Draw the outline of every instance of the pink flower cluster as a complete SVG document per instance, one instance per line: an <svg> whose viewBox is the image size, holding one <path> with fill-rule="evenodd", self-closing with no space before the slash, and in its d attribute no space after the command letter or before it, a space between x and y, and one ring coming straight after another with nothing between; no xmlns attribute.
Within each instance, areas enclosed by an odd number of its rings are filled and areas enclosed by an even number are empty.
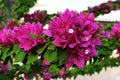
<svg viewBox="0 0 120 80"><path fill-rule="evenodd" d="M29 50L35 46L40 43L41 44L45 43L45 39L41 38L42 31L43 29L43 25L40 23L34 24L36 23L27 23L24 25L22 25L18 27L19 26L14 26L14 28L12 29L4 29L0 31L0 44L3 45L8 45L12 43L19 44L19 47L24 49L25 51Z"/></svg>
<svg viewBox="0 0 120 80"><path fill-rule="evenodd" d="M111 36L109 32L104 30L103 30L99 33L102 35L106 38L109 39Z"/></svg>
<svg viewBox="0 0 120 80"><path fill-rule="evenodd" d="M115 24L114 24L112 28L111 35L112 36L116 35L119 40L120 40L120 22Z"/></svg>
<svg viewBox="0 0 120 80"><path fill-rule="evenodd" d="M69 68L73 66L73 65L77 65L75 66L82 68L84 67L85 60L86 61L87 59L88 61L91 56L95 56L96 54L96 47L97 45L101 45L100 37L97 34L96 36L97 29L98 31L98 26L94 21L94 16L91 12L91 14L84 14L83 12L79 13L74 11L69 11L68 9L63 12L64 13L59 13L59 15L57 16L49 22L49 26L48 30L44 30L44 34L46 34L48 36L53 37L53 39L54 39L52 43L57 46L59 47L66 48L68 53L70 53L70 55L66 61L66 67Z"/></svg>
<svg viewBox="0 0 120 80"><path fill-rule="evenodd" d="M4 46L4 45L8 45L12 43L10 35L10 31L12 30L6 29L2 29L4 30L0 30L0 44Z"/></svg>
<svg viewBox="0 0 120 80"><path fill-rule="evenodd" d="M38 10L36 11L32 14L26 14L24 17L25 21L28 22L32 20L35 21L40 21L40 22L44 20L47 16L47 11L40 11Z"/></svg>

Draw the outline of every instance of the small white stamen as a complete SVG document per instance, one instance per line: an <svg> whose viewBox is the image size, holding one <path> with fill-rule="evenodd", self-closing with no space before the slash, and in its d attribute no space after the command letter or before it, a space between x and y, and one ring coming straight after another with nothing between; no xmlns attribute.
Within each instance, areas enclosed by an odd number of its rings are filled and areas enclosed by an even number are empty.
<svg viewBox="0 0 120 80"><path fill-rule="evenodd" d="M89 52L89 50L85 50L85 52L83 53L88 54Z"/></svg>
<svg viewBox="0 0 120 80"><path fill-rule="evenodd" d="M88 36L85 38L87 42L91 37L91 34L90 36Z"/></svg>
<svg viewBox="0 0 120 80"><path fill-rule="evenodd" d="M69 29L69 33L73 33L75 31L73 29Z"/></svg>
<svg viewBox="0 0 120 80"><path fill-rule="evenodd" d="M89 37L84 38L86 39L87 42L89 39Z"/></svg>
<svg viewBox="0 0 120 80"><path fill-rule="evenodd" d="M47 23L43 28L44 30L48 30L49 29L49 25Z"/></svg>

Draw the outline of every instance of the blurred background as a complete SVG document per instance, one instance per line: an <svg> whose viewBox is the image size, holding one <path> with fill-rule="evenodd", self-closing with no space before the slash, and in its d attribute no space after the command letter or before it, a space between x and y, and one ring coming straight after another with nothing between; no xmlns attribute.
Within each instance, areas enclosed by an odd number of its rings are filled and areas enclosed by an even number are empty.
<svg viewBox="0 0 120 80"><path fill-rule="evenodd" d="M90 1L86 0L50 0L52 1L46 0L38 0L34 7L30 9L29 13L33 13L34 11L39 9L40 10L47 10L47 13L50 14L56 13L62 11L63 12L66 8L67 10L67 8L71 10L75 10L79 12L85 10L89 9L88 8L88 7L92 7L100 5L102 3L104 3L110 1L116 1L114 0L88 0ZM96 19L96 20L105 21L120 21L120 14L119 16L120 11L118 10L116 11L112 11L108 14L103 15L99 15Z"/></svg>

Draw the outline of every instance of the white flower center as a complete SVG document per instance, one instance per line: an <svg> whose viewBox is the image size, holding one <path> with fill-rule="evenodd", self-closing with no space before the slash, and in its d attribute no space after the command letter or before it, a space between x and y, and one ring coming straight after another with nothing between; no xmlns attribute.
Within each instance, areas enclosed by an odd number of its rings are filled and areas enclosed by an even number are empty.
<svg viewBox="0 0 120 80"><path fill-rule="evenodd" d="M69 33L73 33L75 31L73 29L69 29Z"/></svg>
<svg viewBox="0 0 120 80"><path fill-rule="evenodd" d="M49 25L47 23L43 28L44 30L48 30L49 29Z"/></svg>
<svg viewBox="0 0 120 80"><path fill-rule="evenodd" d="M91 37L91 34L89 37L88 35L85 39L88 41Z"/></svg>
<svg viewBox="0 0 120 80"><path fill-rule="evenodd" d="M88 54L89 52L89 50L85 50L85 52L83 53Z"/></svg>

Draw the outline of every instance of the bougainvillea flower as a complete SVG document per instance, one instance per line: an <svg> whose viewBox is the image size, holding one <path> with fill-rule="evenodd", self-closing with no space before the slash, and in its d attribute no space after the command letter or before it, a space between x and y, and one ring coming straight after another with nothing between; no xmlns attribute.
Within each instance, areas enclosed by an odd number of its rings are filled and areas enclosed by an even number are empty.
<svg viewBox="0 0 120 80"><path fill-rule="evenodd" d="M110 38L111 37L110 33L104 30L103 30L99 33L102 35L106 38Z"/></svg>
<svg viewBox="0 0 120 80"><path fill-rule="evenodd" d="M77 54L72 53L68 58L66 62L66 67L69 68L73 66L74 63L77 67L81 68L84 68L85 59L81 57Z"/></svg>
<svg viewBox="0 0 120 80"><path fill-rule="evenodd" d="M60 77L64 77L65 69L66 68L62 68L59 73L59 75Z"/></svg>
<svg viewBox="0 0 120 80"><path fill-rule="evenodd" d="M0 30L0 44L3 45L8 45L12 43L10 36L10 31L12 30L6 29L2 29L4 30Z"/></svg>
<svg viewBox="0 0 120 80"><path fill-rule="evenodd" d="M44 59L42 61L42 65L45 66L46 65L50 65L50 61L49 63L48 60Z"/></svg>
<svg viewBox="0 0 120 80"><path fill-rule="evenodd" d="M86 59L87 61L91 56L95 56L96 54L96 46L100 45L101 43L100 39L98 35L96 35L97 29L98 31L98 26L95 22L94 20L94 16L91 12L91 14L85 14L82 12L79 13L75 11L69 11L68 9L63 12L64 13L59 13L59 15L55 17L49 22L49 25L48 29L43 31L47 36L53 37L53 39L54 39L52 43L57 46L59 47L66 48L70 54L71 55L73 56L69 56L66 62L66 66L69 67L70 67L74 64L79 67L83 68L84 67L84 63ZM88 56L87 54L86 56L87 52L89 52Z"/></svg>
<svg viewBox="0 0 120 80"><path fill-rule="evenodd" d="M20 48L22 48L27 51L28 50L29 50L33 47L37 45L37 44L36 40L33 39L27 36L24 36L20 39L22 39L20 42Z"/></svg>
<svg viewBox="0 0 120 80"><path fill-rule="evenodd" d="M14 26L14 22L10 21L8 23L7 21L5 28L8 29L12 29Z"/></svg>
<svg viewBox="0 0 120 80"><path fill-rule="evenodd" d="M24 34L22 30L23 29L18 28L20 27L15 26L11 32L11 35L14 43L17 43L21 41L21 36L22 38L23 34L25 35L25 32Z"/></svg>
<svg viewBox="0 0 120 80"><path fill-rule="evenodd" d="M14 27L12 31L11 30L11 35L14 43L16 43L20 44L20 48L22 48L26 51L29 50L35 46L40 43L41 44L43 44L47 41L41 37L43 28L43 25L42 24L38 22L37 24L33 23L27 23L24 25L22 25L18 27Z"/></svg>
<svg viewBox="0 0 120 80"><path fill-rule="evenodd" d="M48 72L42 72L43 78L43 80L50 80L52 77L52 73Z"/></svg>
<svg viewBox="0 0 120 80"><path fill-rule="evenodd" d="M0 73L3 73L8 71L9 69L9 65L8 64L4 65L1 61L0 64Z"/></svg>
<svg viewBox="0 0 120 80"><path fill-rule="evenodd" d="M117 24L114 24L112 28L111 35L112 36L116 35L120 41L120 23L115 23Z"/></svg>
<svg viewBox="0 0 120 80"><path fill-rule="evenodd" d="M38 10L36 11L32 14L27 14L24 16L24 20L27 22L32 21L39 21L40 22L44 20L47 16L47 11L40 11Z"/></svg>

